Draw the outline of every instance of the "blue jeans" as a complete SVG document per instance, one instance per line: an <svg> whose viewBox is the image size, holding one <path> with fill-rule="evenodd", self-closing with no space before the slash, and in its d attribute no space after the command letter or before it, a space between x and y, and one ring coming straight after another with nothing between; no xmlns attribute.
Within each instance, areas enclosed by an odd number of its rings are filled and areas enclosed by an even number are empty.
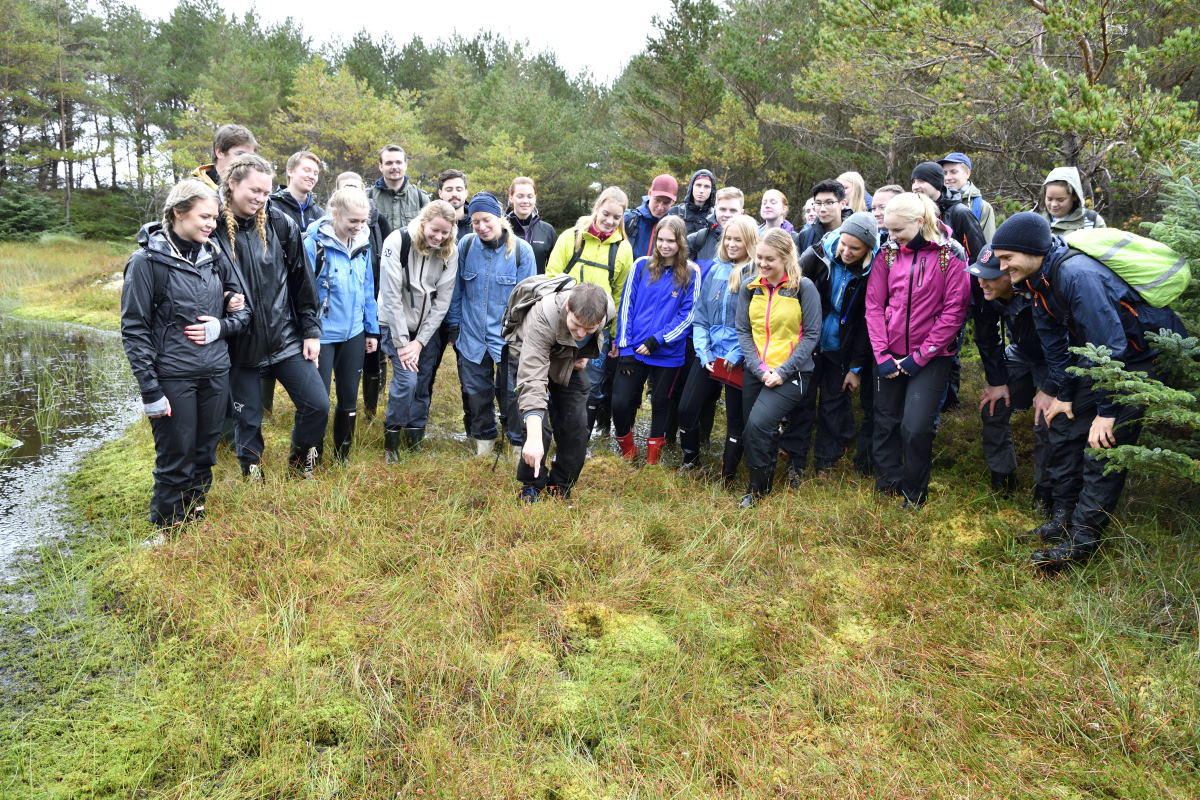
<svg viewBox="0 0 1200 800"><path fill-rule="evenodd" d="M429 344L422 348L416 371L410 371L400 366L395 345L388 326L381 326L380 348L392 364L392 375L389 385L385 421L385 428L426 428L428 420L434 376L442 354L441 334L440 330L431 337Z"/></svg>

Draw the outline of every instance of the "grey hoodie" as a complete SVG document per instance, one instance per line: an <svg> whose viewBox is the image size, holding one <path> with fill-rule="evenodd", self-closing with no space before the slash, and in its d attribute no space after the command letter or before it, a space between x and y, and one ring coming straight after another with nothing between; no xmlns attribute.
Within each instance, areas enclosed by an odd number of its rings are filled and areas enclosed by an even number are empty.
<svg viewBox="0 0 1200 800"><path fill-rule="evenodd" d="M961 196L962 202L974 211L973 204L973 198L980 197L981 212L978 218L985 240L990 242L995 232L996 224L995 214L992 205L982 198L981 192L969 179L961 190Z"/></svg>
<svg viewBox="0 0 1200 800"><path fill-rule="evenodd" d="M1084 195L1078 169L1074 167L1059 167L1050 171L1043 182L1043 197L1046 184L1057 181L1066 182L1076 199L1075 208L1063 219L1054 219L1040 201L1037 210L1050 224L1053 234L1061 236L1081 228L1106 227L1105 220L1096 212L1085 208Z"/></svg>

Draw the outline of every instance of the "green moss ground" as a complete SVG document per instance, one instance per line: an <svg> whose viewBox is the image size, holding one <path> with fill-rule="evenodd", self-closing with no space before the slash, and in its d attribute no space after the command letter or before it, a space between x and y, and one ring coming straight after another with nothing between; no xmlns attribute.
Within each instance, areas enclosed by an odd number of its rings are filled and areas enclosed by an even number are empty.
<svg viewBox="0 0 1200 800"><path fill-rule="evenodd" d="M992 497L980 462L977 417L966 410L947 417L938 439L933 502L913 515L848 471L776 493L752 513L737 509L732 494L663 469L633 468L604 451L588 462L574 502L518 507L510 468L468 458L465 446L443 435L400 466L382 464L379 422L364 428L349 467L327 467L317 483L283 478L289 408L282 395L268 432L268 480L244 484L223 451L207 519L165 547L142 549L153 449L145 423L90 457L70 483L71 502L87 533L42 551L27 567L37 607L5 616L8 639L23 642L0 712L0 798L868 798L1193 798L1200 795L1200 678L1194 492L1133 480L1108 546L1089 567L1047 581L1025 566L1030 545L1017 537L1037 521L1020 503ZM455 430L457 391L449 358L436 398L435 420ZM968 363L966 397L978 391L977 369Z"/></svg>

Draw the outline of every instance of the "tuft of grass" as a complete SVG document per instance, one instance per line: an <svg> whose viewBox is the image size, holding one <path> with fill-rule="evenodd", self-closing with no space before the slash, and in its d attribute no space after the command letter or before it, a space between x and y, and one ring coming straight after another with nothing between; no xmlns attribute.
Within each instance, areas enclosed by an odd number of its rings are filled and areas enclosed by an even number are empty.
<svg viewBox="0 0 1200 800"><path fill-rule="evenodd" d="M435 391L435 435L402 465L383 465L381 421L362 425L349 466L326 466L315 483L284 475L291 409L281 392L267 430L266 481L243 483L229 452L221 452L207 518L162 548L142 549L154 448L145 423L90 457L68 487L87 534L41 553L36 609L10 625L25 628L19 701L1 705L0 797L333 798L931 798L1196 797L1200 792L1200 573L1191 489L1132 481L1106 547L1092 564L1051 581L1031 572L1020 533L1038 521L1022 503L991 496L979 458L979 417L965 410L945 417L938 437L933 501L910 514L847 469L774 494L750 513L735 507L736 496L663 468L631 468L597 441L571 503L517 504L511 463L475 460L448 432L457 430L457 389L449 356ZM979 391L978 363L967 363L964 399ZM1017 417L1020 457L1028 464L1030 437Z"/></svg>

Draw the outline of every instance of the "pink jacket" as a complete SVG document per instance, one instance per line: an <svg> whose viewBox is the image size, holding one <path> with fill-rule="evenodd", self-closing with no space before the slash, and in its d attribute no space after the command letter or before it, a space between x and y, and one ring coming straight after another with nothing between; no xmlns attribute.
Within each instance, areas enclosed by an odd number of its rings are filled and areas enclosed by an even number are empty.
<svg viewBox="0 0 1200 800"><path fill-rule="evenodd" d="M873 262L866 289L866 322L876 364L885 364L893 358L900 360L910 356L922 367L935 357L954 354L957 349L959 333L965 321L970 300L970 281L965 262L948 246L925 242L915 251L887 241Z"/></svg>

